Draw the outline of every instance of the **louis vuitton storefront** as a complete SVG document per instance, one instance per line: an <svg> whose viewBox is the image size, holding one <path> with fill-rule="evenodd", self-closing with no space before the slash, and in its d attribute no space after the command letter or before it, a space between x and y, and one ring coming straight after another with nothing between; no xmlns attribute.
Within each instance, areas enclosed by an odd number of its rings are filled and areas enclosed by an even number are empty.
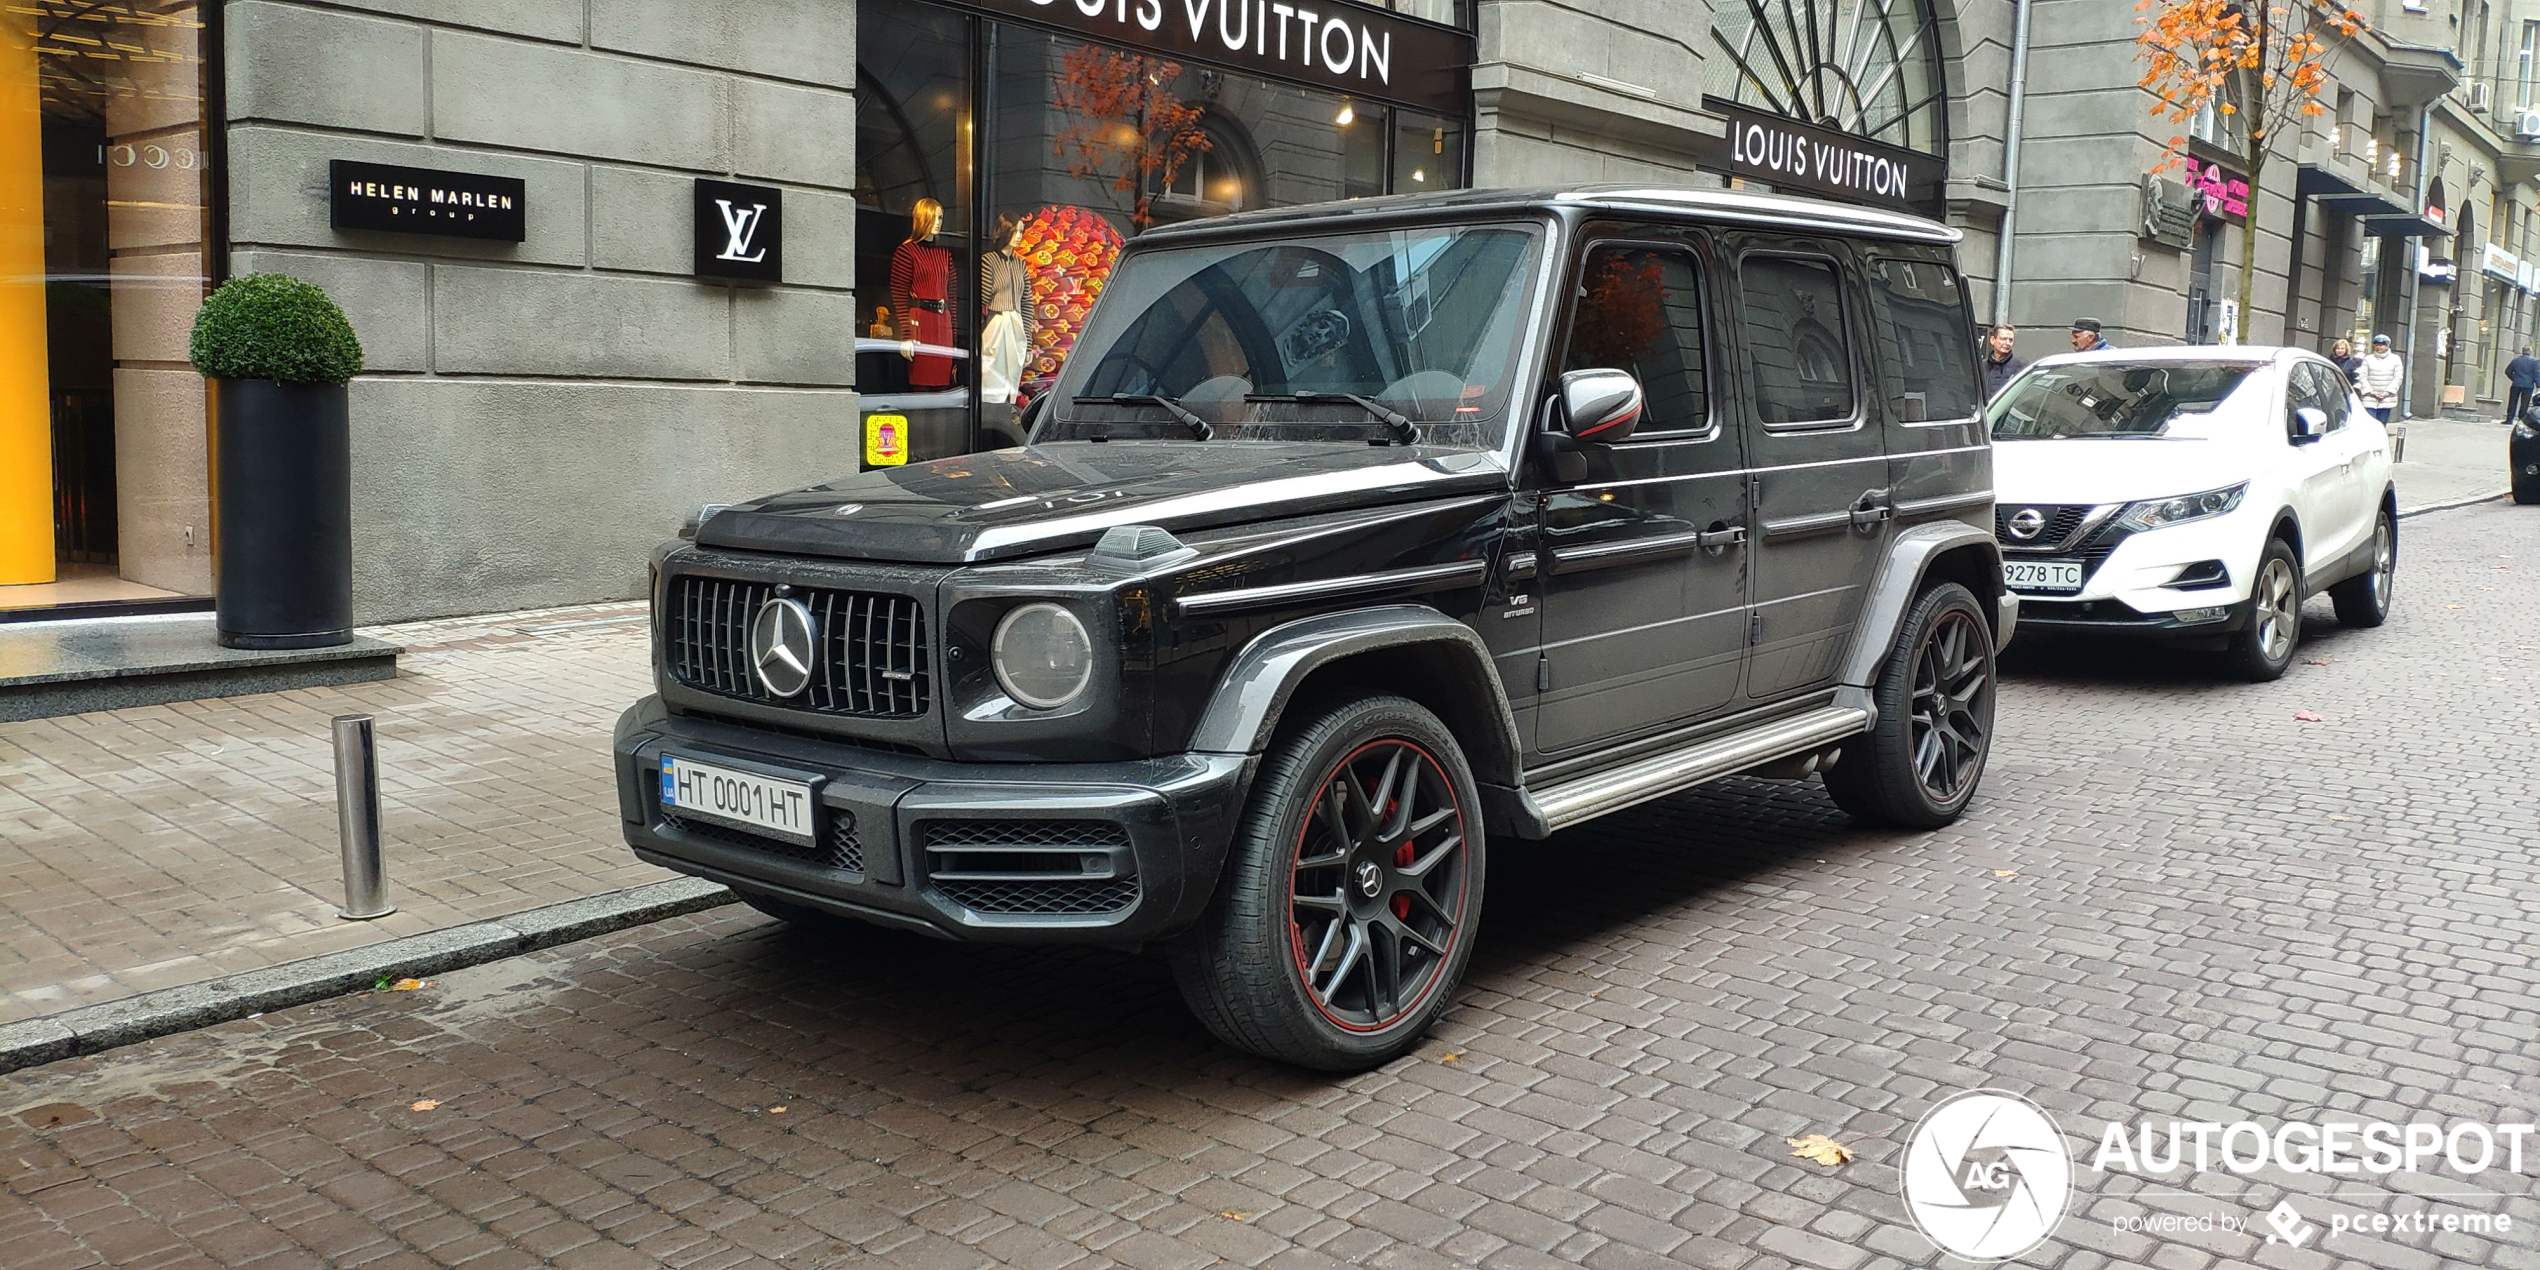
<svg viewBox="0 0 2540 1270"><path fill-rule="evenodd" d="M1405 0L1394 8L1238 0L988 0L963 5L865 0L858 7L855 277L863 328L856 343L868 465L926 458L1016 439L1018 406L1055 374L1125 241L1151 226L1263 207L1465 186L1469 175L1469 6L1454 0Z"/></svg>

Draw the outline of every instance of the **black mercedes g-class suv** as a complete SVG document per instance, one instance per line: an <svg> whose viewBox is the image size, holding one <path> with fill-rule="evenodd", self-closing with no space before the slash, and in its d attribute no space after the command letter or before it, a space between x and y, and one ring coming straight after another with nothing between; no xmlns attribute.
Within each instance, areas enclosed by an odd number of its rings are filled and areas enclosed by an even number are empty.
<svg viewBox="0 0 2540 1270"><path fill-rule="evenodd" d="M1730 773L1822 778L1852 814L1926 828L1956 818L1979 782L1994 716L1993 660L2018 612L2002 581L1972 329L1945 226L1872 210L1722 191L1601 188L1392 198L1239 215L1142 234L1121 260L1056 385L1034 405L1029 445L861 474L712 512L655 555L656 694L626 712L614 739L625 835L641 859L727 883L765 912L814 927L857 921L964 939L1166 946L1190 1007L1229 1043L1313 1068L1364 1068L1404 1051L1444 1008L1472 950L1492 840L1530 839Z"/></svg>

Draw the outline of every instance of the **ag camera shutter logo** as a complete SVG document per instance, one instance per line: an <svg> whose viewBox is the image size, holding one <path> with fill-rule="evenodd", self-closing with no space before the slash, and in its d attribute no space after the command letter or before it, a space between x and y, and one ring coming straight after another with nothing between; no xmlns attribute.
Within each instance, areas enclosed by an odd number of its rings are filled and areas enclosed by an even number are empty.
<svg viewBox="0 0 2540 1270"><path fill-rule="evenodd" d="M2044 1111L2024 1098L1997 1090L1973 1090L1946 1099L1921 1120L1908 1143L1902 1174L1902 1199L1919 1230L1943 1251L1971 1260L1998 1261L2019 1257L2047 1237L2064 1215L2071 1195L2072 1165L2067 1141Z"/></svg>

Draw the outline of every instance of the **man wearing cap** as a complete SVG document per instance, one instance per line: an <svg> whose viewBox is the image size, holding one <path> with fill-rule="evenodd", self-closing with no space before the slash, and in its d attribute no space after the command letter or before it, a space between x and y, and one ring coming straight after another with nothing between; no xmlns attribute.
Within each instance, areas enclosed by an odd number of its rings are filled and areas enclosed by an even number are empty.
<svg viewBox="0 0 2540 1270"><path fill-rule="evenodd" d="M2084 317L2075 320L2070 327L2072 351L2083 352L2105 350L2111 347L2102 335L2102 324L2097 319Z"/></svg>
<svg viewBox="0 0 2540 1270"><path fill-rule="evenodd" d="M2376 334L2372 341L2372 352L2364 358L2356 376L2356 385L2363 404L2374 417L2384 423L2390 422L2399 404L2399 393L2405 377L2405 362L2392 350L2390 338L2385 334Z"/></svg>

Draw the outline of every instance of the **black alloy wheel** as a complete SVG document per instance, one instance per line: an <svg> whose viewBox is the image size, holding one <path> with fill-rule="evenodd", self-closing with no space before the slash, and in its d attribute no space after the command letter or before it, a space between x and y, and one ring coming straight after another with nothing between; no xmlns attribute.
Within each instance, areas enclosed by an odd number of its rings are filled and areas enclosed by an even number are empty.
<svg viewBox="0 0 2540 1270"><path fill-rule="evenodd" d="M1846 741L1835 764L1824 772L1825 787L1840 807L1858 818L1912 828L1938 828L1960 816L1981 781L1994 724L1996 682L1992 630L1973 594L1957 583L1942 583L1919 595L1871 693L1879 717L1871 730Z"/></svg>
<svg viewBox="0 0 2540 1270"><path fill-rule="evenodd" d="M1411 1047L1446 1007L1469 958L1483 894L1485 840L1473 777L1452 735L1434 713L1404 698L1385 696L1342 702L1281 733L1255 778L1211 908L1170 950L1177 981L1191 1010L1223 1041L1267 1057L1322 1070L1356 1070L1379 1065Z"/></svg>
<svg viewBox="0 0 2540 1270"><path fill-rule="evenodd" d="M1390 738L1365 744L1341 761L1321 784L1316 813L1302 828L1295 855L1290 934L1294 963L1314 1004L1337 1026L1357 1031L1375 1031L1398 1021L1421 1004L1443 970L1463 925L1464 814L1447 773L1434 756L1410 741Z"/></svg>

